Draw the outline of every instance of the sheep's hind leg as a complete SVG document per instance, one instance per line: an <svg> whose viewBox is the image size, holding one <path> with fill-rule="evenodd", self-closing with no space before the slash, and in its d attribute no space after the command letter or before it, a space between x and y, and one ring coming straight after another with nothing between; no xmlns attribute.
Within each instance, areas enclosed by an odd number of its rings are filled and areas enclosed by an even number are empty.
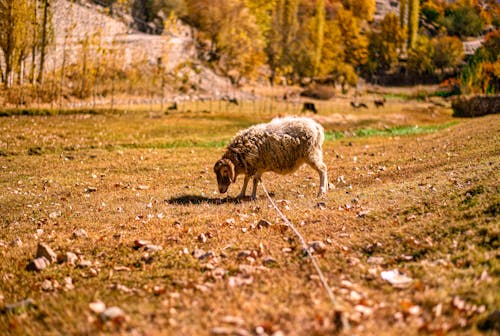
<svg viewBox="0 0 500 336"><path fill-rule="evenodd" d="M318 193L318 197L322 196L327 193L328 187L327 167L324 163L321 157L313 159L308 162L307 162L311 167L319 173L320 181L320 188Z"/></svg>

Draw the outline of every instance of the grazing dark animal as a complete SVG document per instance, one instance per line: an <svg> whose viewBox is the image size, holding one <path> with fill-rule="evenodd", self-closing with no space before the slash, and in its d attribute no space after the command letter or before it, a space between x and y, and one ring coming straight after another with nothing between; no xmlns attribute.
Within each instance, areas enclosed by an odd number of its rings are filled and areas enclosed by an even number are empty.
<svg viewBox="0 0 500 336"><path fill-rule="evenodd" d="M231 103L235 105L239 105L237 99L233 97L230 97L226 95L222 97L222 100L227 101L229 103Z"/></svg>
<svg viewBox="0 0 500 336"><path fill-rule="evenodd" d="M318 112L316 108L314 103L310 102L304 102L302 110L302 112L309 111L313 112L313 113L317 114Z"/></svg>
<svg viewBox="0 0 500 336"><path fill-rule="evenodd" d="M384 105L386 101L385 97L381 98L383 99L376 99L375 98L374 103L376 107L376 108L383 107L384 107Z"/></svg>
<svg viewBox="0 0 500 336"><path fill-rule="evenodd" d="M172 110L170 111L174 110L177 110L178 108L177 104L175 101L174 103L169 106L168 106L167 110Z"/></svg>
<svg viewBox="0 0 500 336"><path fill-rule="evenodd" d="M357 109L362 108L368 108L368 106L364 103L360 103L352 102L351 100L350 104L353 108Z"/></svg>

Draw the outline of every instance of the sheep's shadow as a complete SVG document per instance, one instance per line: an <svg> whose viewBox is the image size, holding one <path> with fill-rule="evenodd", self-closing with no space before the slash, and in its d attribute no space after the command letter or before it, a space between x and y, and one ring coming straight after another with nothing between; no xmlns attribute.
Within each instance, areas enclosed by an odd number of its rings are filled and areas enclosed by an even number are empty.
<svg viewBox="0 0 500 336"><path fill-rule="evenodd" d="M238 198L229 197L221 198L211 198L199 195L183 195L181 196L173 197L169 199L165 200L168 204L177 205L197 205L205 203L210 204L219 205L228 203L235 204L252 200L250 197Z"/></svg>

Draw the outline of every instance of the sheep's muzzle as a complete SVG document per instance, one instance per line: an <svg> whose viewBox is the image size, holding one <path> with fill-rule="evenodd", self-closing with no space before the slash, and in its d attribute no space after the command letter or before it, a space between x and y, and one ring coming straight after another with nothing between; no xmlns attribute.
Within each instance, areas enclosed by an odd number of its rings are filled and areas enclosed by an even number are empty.
<svg viewBox="0 0 500 336"><path fill-rule="evenodd" d="M227 192L229 185L234 181L235 177L234 170L234 166L230 160L226 159L221 159L215 164L214 169L217 179L218 188L220 193L224 193Z"/></svg>

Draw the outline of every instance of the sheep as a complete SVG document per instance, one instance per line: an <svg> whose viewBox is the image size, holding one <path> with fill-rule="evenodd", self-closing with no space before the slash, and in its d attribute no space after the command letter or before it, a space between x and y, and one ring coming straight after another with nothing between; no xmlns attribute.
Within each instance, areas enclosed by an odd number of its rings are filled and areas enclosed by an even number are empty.
<svg viewBox="0 0 500 336"><path fill-rule="evenodd" d="M251 199L256 199L257 186L261 179L262 174L266 172L273 172L283 174L294 173L304 162L310 166L319 173L320 180L319 197L325 194L328 190L327 167L323 161L322 145L324 141L324 131L322 126L310 118L304 117L285 117L274 119L268 123L255 125L247 129L238 132L227 147L221 159L216 162L214 166L219 192L223 194L227 191L230 184L235 182L238 175L245 174L242 190L237 198L244 198L249 180L253 176L253 187Z"/></svg>

